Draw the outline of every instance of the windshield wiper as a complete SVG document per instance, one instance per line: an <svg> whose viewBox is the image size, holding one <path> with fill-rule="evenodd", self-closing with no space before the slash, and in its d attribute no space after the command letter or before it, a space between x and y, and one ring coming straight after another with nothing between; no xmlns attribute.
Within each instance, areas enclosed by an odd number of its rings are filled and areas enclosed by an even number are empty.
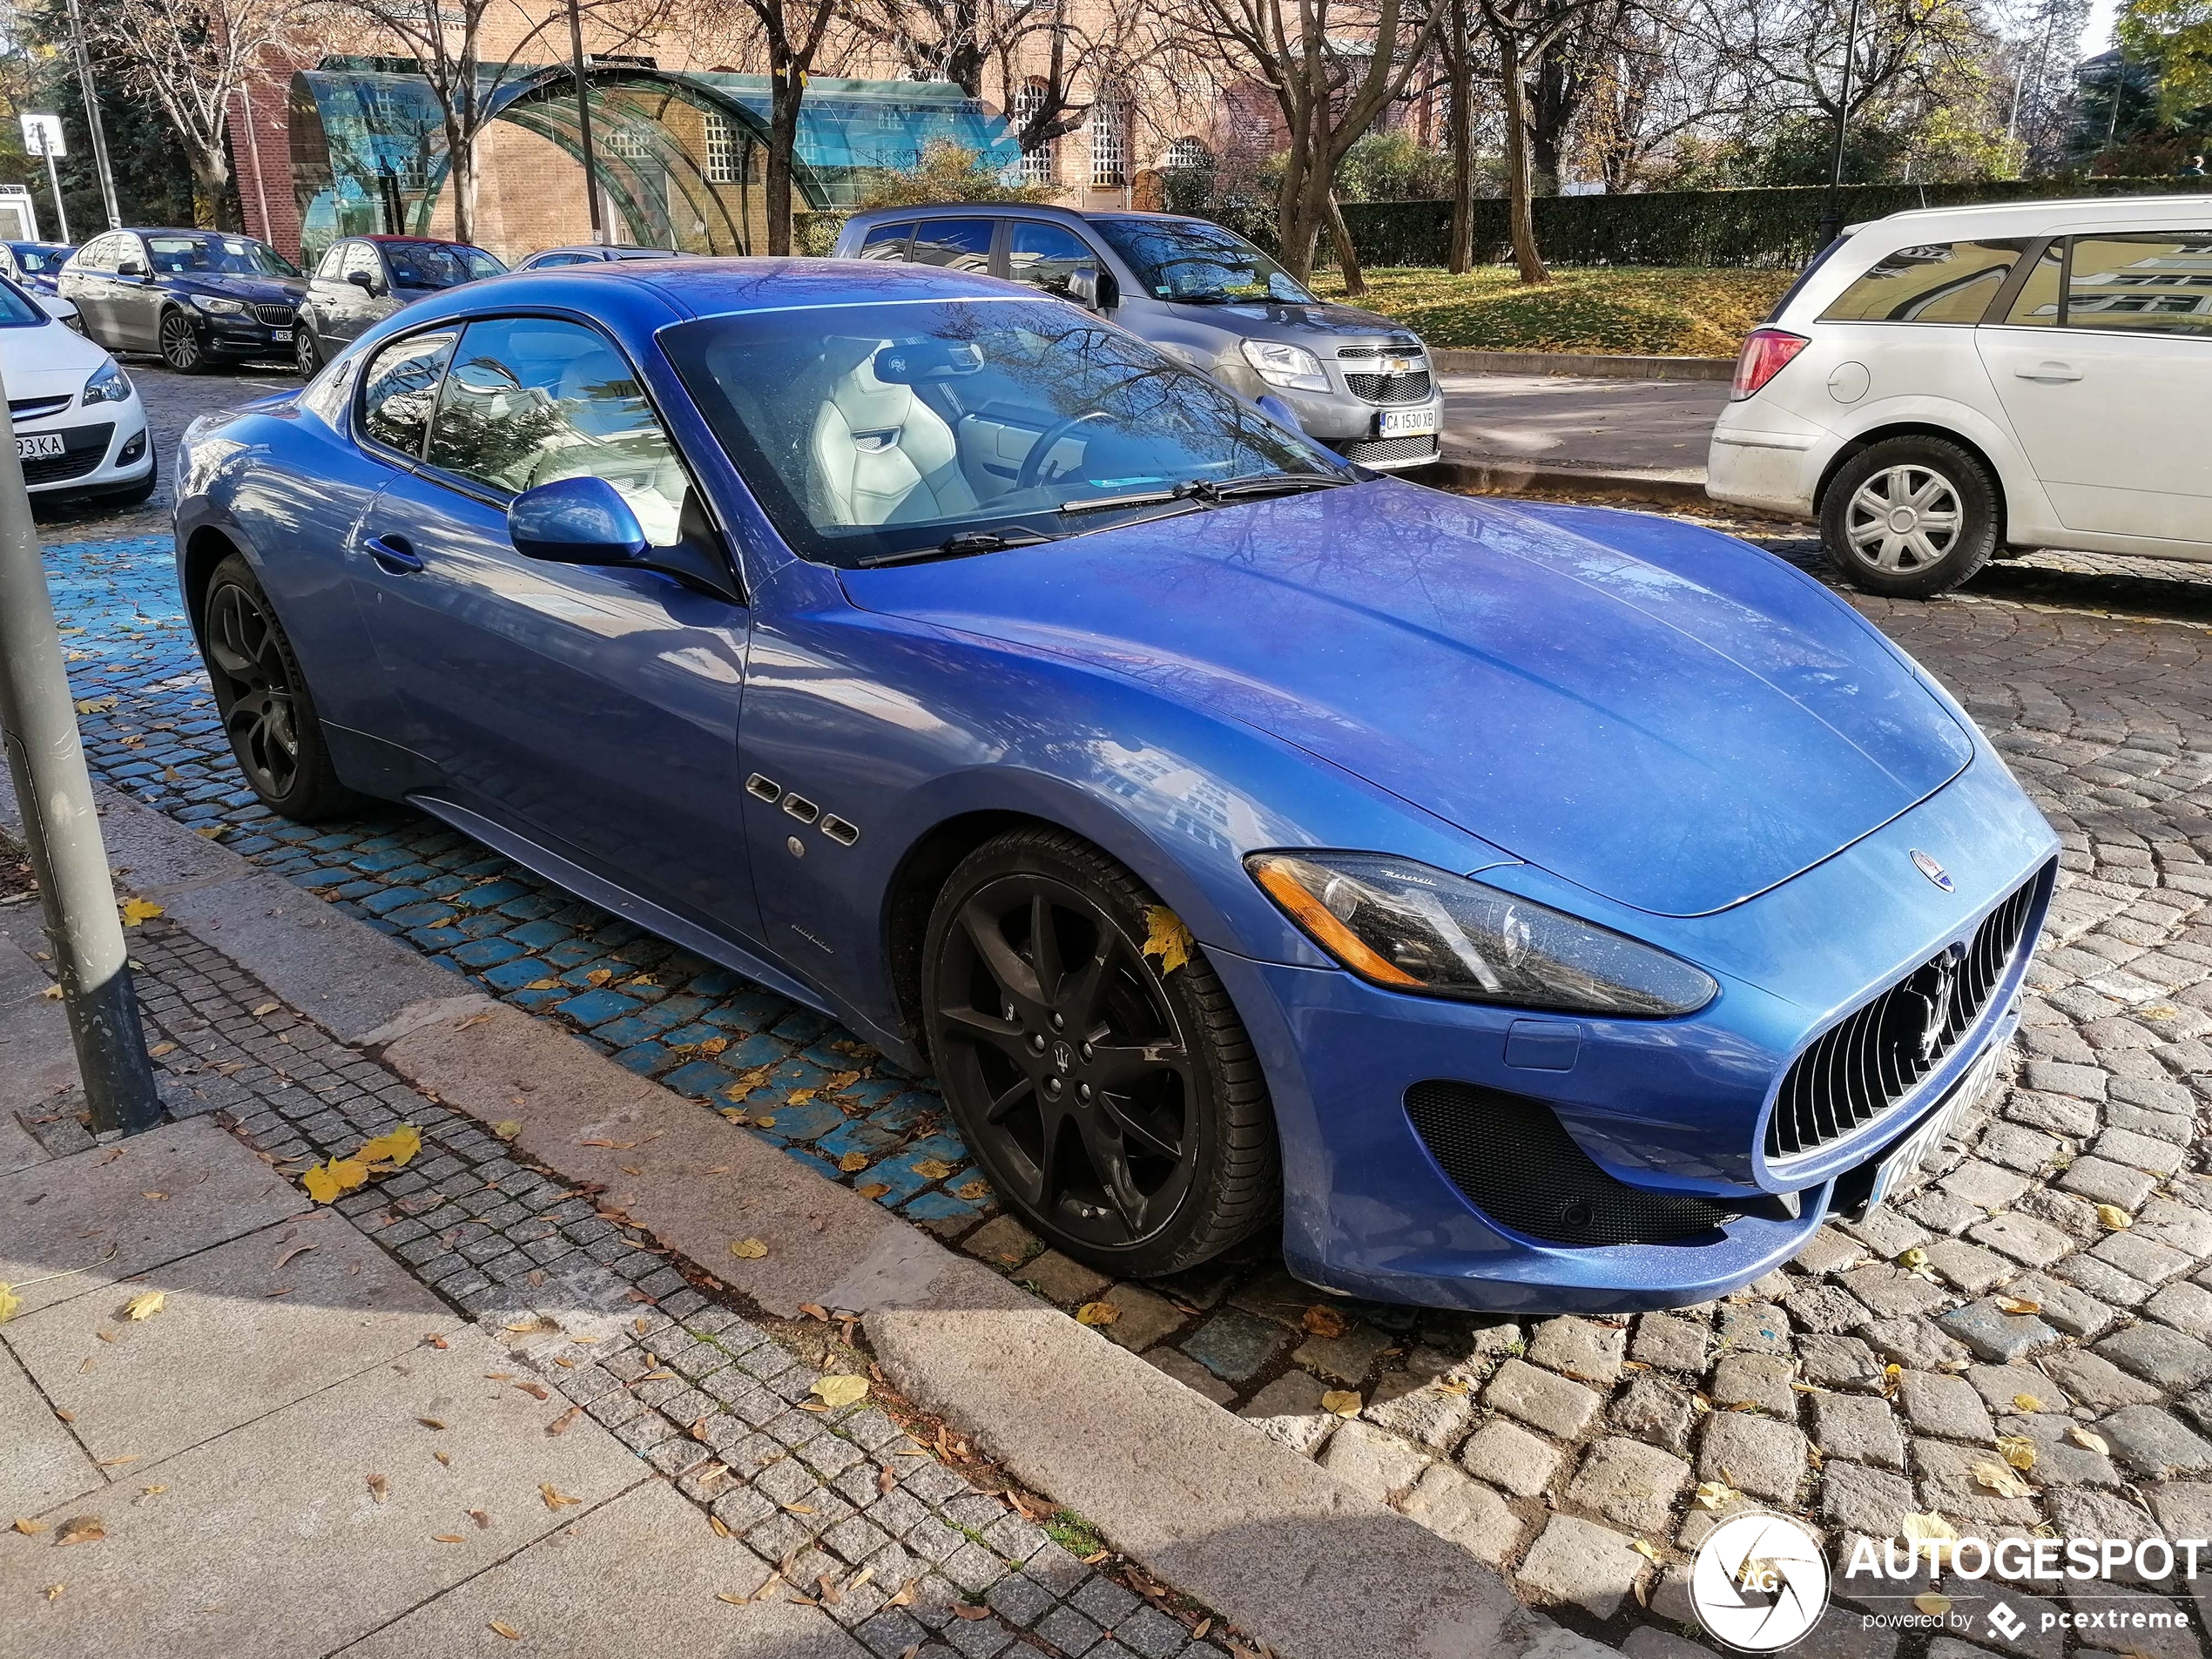
<svg viewBox="0 0 2212 1659"><path fill-rule="evenodd" d="M1017 526L998 529L966 531L956 534L940 544L872 556L855 561L859 567L876 567L962 556L1039 544L1056 538Z"/></svg>
<svg viewBox="0 0 2212 1659"><path fill-rule="evenodd" d="M1177 487L1177 496L1211 503L1271 494L1289 493L1311 488L1336 488L1360 482L1351 474L1272 472L1222 480L1204 479L1190 481Z"/></svg>

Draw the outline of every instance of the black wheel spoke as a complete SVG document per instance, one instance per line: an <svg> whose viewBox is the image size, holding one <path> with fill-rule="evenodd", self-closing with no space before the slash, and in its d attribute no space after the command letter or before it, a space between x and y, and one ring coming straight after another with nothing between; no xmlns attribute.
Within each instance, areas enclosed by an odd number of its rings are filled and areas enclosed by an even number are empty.
<svg viewBox="0 0 2212 1659"><path fill-rule="evenodd" d="M1131 1047L1094 1045L1091 1058L1086 1067L1086 1076L1101 1091L1126 1096L1140 1084L1163 1070L1184 1076L1189 1058L1179 1044L1163 1043Z"/></svg>
<svg viewBox="0 0 2212 1659"><path fill-rule="evenodd" d="M960 921L987 969L1000 988L1017 1000L1035 1004L1043 1001L1034 969L1020 955L1006 938L998 919L973 903L961 912Z"/></svg>
<svg viewBox="0 0 2212 1659"><path fill-rule="evenodd" d="M1137 1189L1120 1135L1102 1119L1093 1116L1081 1123L1082 1147L1107 1199L1132 1234L1141 1234L1149 1206L1145 1196Z"/></svg>
<svg viewBox="0 0 2212 1659"><path fill-rule="evenodd" d="M991 1015L971 1008L949 1008L941 1011L950 1033L971 1042L987 1045L1024 1064L1031 1058L1021 1023Z"/></svg>
<svg viewBox="0 0 2212 1659"><path fill-rule="evenodd" d="M300 777L300 738L293 705L294 691L279 631L256 596L233 582L219 587L211 600L206 624L206 651L219 710L237 760L258 793L274 803L291 794Z"/></svg>
<svg viewBox="0 0 2212 1659"><path fill-rule="evenodd" d="M1183 1155L1180 1138L1170 1140L1156 1130L1141 1114L1109 1095L1099 1096L1103 1107L1103 1114L1115 1123L1124 1140L1136 1143L1141 1150L1153 1156L1178 1162Z"/></svg>
<svg viewBox="0 0 2212 1659"><path fill-rule="evenodd" d="M1035 1094L1035 1083L1026 1075L1020 1077L1009 1087L992 1101L986 1120L994 1124L1001 1123L1018 1105Z"/></svg>
<svg viewBox="0 0 2212 1659"><path fill-rule="evenodd" d="M1060 953L1054 921L1054 907L1044 894L1039 892L1031 900L1030 960L1039 989L1039 1000L1051 1003L1059 998L1062 974Z"/></svg>

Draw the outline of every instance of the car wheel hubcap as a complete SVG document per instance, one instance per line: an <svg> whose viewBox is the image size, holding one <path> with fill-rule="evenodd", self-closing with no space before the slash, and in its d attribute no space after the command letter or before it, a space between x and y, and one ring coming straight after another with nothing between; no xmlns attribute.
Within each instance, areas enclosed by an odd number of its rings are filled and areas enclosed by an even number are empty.
<svg viewBox="0 0 2212 1659"><path fill-rule="evenodd" d="M1856 489L1845 509L1845 536L1853 551L1867 563L1886 571L1910 572L1938 563L1956 548L1964 528L1965 511L1956 487L1943 474L1923 465L1907 464L1889 468L1869 477Z"/></svg>
<svg viewBox="0 0 2212 1659"><path fill-rule="evenodd" d="M1190 1184L1196 1157L1194 1062L1177 1014L1136 946L1079 892L1047 876L1018 874L995 880L967 900L941 948L938 984L939 1069L947 1086L963 1104L978 1157L1001 1190L1084 1242L1101 1246L1129 1245L1157 1231L1172 1217Z"/></svg>
<svg viewBox="0 0 2212 1659"><path fill-rule="evenodd" d="M299 742L294 710L294 697L273 619L253 597L234 585L225 584L214 596L206 624L208 651L219 704L233 750L250 782L264 797L280 798L289 793L299 777Z"/></svg>
<svg viewBox="0 0 2212 1659"><path fill-rule="evenodd" d="M196 361L198 355L197 343L190 322L180 316L173 314L162 323L161 341L164 356L172 367L181 368L189 368Z"/></svg>

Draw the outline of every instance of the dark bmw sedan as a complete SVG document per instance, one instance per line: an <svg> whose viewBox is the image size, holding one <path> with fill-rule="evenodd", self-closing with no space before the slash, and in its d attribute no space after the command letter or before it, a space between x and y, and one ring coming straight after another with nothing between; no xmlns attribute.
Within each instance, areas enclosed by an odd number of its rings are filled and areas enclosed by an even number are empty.
<svg viewBox="0 0 2212 1659"><path fill-rule="evenodd" d="M299 270L267 244L241 235L192 230L122 229L95 238L79 249L60 273L58 292L78 306L87 335L111 351L157 352L172 369L192 374L218 363L293 357L295 314L307 286Z"/></svg>

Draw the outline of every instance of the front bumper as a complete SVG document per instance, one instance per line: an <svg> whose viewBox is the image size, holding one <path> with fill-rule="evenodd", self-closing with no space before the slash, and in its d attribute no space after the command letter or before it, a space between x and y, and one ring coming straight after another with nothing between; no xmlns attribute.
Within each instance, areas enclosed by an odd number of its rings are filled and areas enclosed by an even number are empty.
<svg viewBox="0 0 2212 1659"><path fill-rule="evenodd" d="M65 452L61 457L25 459L22 463L27 491L34 496L57 496L122 490L144 482L157 464L142 405L135 395L125 402L71 408L53 416L17 425L15 429L19 439L50 434L62 437Z"/></svg>
<svg viewBox="0 0 2212 1659"><path fill-rule="evenodd" d="M195 309L192 313L204 353L212 357L241 361L290 361L294 354L294 323L280 327L263 321L253 314L210 314Z"/></svg>
<svg viewBox="0 0 2212 1659"><path fill-rule="evenodd" d="M1257 1044L1273 1096L1285 1153L1285 1258L1293 1273L1325 1288L1381 1299L1478 1311L1618 1312L1694 1303L1724 1294L1794 1257L1825 1217L1838 1190L1925 1121L1980 1057L2017 1026L2017 994L2048 896L2056 840L1986 751L1952 786L1813 869L1721 915L1677 922L1653 917L1642 934L1715 973L1723 994L1696 1015L1669 1022L1570 1018L1392 994L1339 971L1263 962L1210 951ZM1974 1021L1923 1081L1889 1111L1807 1157L1770 1167L1761 1150L1766 1116L1784 1073L1811 1039L1975 927L2009 894L2030 881L2039 884L2024 937ZM1588 1163L1634 1197L1703 1200L1726 1211L1719 1224L1660 1241L1561 1244L1516 1231L1480 1211L1447 1172L1408 1112L1408 1091L1440 1079L1542 1104ZM1941 894L1911 866L1912 847L1939 847L1958 886Z"/></svg>

